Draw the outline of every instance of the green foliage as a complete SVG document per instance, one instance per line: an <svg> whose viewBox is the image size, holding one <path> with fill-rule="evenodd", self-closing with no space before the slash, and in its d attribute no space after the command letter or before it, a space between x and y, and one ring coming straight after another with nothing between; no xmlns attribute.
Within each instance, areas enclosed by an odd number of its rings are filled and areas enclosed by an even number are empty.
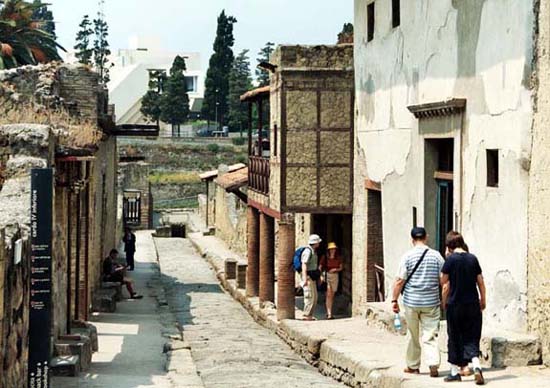
<svg viewBox="0 0 550 388"><path fill-rule="evenodd" d="M248 117L248 105L241 102L240 100L240 96L253 87L250 72L250 66L248 54L248 50L243 50L235 59L229 78L228 113L227 119L229 128L241 130L247 127Z"/></svg>
<svg viewBox="0 0 550 388"><path fill-rule="evenodd" d="M93 48L93 55L95 68L99 75L100 80L103 84L107 84L110 79L109 71L112 66L108 61L108 58L111 53L108 41L108 26L103 14L100 10L93 22L94 26L94 32L95 36ZM100 7L103 4L103 0L100 0Z"/></svg>
<svg viewBox="0 0 550 388"><path fill-rule="evenodd" d="M148 90L142 98L140 111L144 116L152 121L157 122L160 118L161 113L160 100L160 93L155 90Z"/></svg>
<svg viewBox="0 0 550 388"><path fill-rule="evenodd" d="M74 47L76 51L75 55L78 59L80 63L87 65L91 65L92 59L93 51L90 47L90 37L94 34L94 30L92 28L92 23L90 20L88 15L84 15L84 16L79 26L79 30L76 36L76 43Z"/></svg>
<svg viewBox="0 0 550 388"><path fill-rule="evenodd" d="M205 92L202 110L202 116L209 120L213 120L217 119L219 123L226 124L226 115L228 111L229 77L233 63L234 57L232 49L234 44L233 25L237 20L231 16L227 16L223 10L218 18L217 31L213 47L214 52L211 56L205 82Z"/></svg>
<svg viewBox="0 0 550 388"><path fill-rule="evenodd" d="M271 54L274 50L275 43L271 42L267 42L265 46L259 51L257 60L258 64L262 62L269 62ZM269 85L270 80L268 71L262 69L256 68L256 76L258 83L260 87Z"/></svg>
<svg viewBox="0 0 550 388"><path fill-rule="evenodd" d="M244 154L238 154L236 158L236 162L239 163L248 164L248 156Z"/></svg>
<svg viewBox="0 0 550 388"><path fill-rule="evenodd" d="M41 0L34 0L33 5L37 6L33 13L33 20L41 22L41 28L55 39L57 38L55 31L55 25L52 11L48 9L47 5L42 3Z"/></svg>
<svg viewBox="0 0 550 388"><path fill-rule="evenodd" d="M57 51L57 48L64 50L56 41L55 36L47 32L45 28L48 24L34 18L35 12L39 12L47 6L38 0L33 3L21 0L8 0L0 4L0 69L17 67L22 65L42 63L61 59Z"/></svg>
<svg viewBox="0 0 550 388"><path fill-rule="evenodd" d="M189 104L189 99L186 86L184 73L186 69L185 59L177 55L170 70L170 75L165 83L165 89L160 98L160 119L164 122L174 125L178 125L184 123L187 119L190 111Z"/></svg>
<svg viewBox="0 0 550 388"><path fill-rule="evenodd" d="M216 143L212 143L207 145L207 149L209 152L216 153L220 150L220 146L217 144Z"/></svg>
<svg viewBox="0 0 550 388"><path fill-rule="evenodd" d="M150 120L156 122L160 120L161 112L161 94L164 90L167 78L166 71L163 69L151 69L149 72L149 84L148 82L149 89L143 97L142 97L140 110L143 115Z"/></svg>
<svg viewBox="0 0 550 388"><path fill-rule="evenodd" d="M238 146L243 146L246 142L247 139L243 137L235 137L237 138L232 138L232 141L233 145Z"/></svg>

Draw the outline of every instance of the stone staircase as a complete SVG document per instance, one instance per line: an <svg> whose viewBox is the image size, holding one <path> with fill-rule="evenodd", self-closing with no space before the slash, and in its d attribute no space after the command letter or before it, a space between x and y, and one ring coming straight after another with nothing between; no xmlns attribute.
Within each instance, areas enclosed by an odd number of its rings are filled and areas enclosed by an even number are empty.
<svg viewBox="0 0 550 388"><path fill-rule="evenodd" d="M85 322L73 322L70 335L61 336L54 342L54 356L50 362L52 374L56 376L78 376L79 372L89 370L92 359L92 353L98 351L98 337L96 327L89 323Z"/></svg>

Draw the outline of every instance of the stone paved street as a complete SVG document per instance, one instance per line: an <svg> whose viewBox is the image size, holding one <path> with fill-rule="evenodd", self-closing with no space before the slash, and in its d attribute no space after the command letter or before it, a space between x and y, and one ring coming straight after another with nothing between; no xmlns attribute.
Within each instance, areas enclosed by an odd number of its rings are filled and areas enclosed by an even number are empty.
<svg viewBox="0 0 550 388"><path fill-rule="evenodd" d="M213 272L205 260L199 256L189 241L184 239L160 239L155 239L159 256L162 275L168 302L182 327L184 340L189 344L196 367L205 387L335 387L341 385L330 379L319 374L317 370L306 363L275 335L257 324L242 307L227 294L222 291Z"/></svg>

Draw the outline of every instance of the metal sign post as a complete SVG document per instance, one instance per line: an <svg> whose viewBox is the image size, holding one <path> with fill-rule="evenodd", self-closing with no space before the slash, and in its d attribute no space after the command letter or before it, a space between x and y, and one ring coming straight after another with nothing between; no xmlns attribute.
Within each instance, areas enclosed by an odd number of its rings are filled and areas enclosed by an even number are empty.
<svg viewBox="0 0 550 388"><path fill-rule="evenodd" d="M51 254L52 232L53 184L53 169L31 169L31 269L30 292L29 341L28 388L50 388L49 362L50 356L51 310Z"/></svg>

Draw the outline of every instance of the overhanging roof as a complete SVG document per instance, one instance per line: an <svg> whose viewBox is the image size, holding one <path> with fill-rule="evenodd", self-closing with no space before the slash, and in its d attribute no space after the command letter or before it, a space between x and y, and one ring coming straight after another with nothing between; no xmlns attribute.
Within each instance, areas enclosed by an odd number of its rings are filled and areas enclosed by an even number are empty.
<svg viewBox="0 0 550 388"><path fill-rule="evenodd" d="M263 86L265 87L260 87L249 91L244 94L240 97L241 102L252 101L260 99L264 99L269 98L270 92L270 86Z"/></svg>
<svg viewBox="0 0 550 388"><path fill-rule="evenodd" d="M217 177L218 175L218 170L216 169L217 170L213 170L205 172L199 175L200 179L204 181L207 180L211 180ZM236 163L238 164L230 165L228 168L228 172L233 172L235 171L246 167L246 165L242 163Z"/></svg>
<svg viewBox="0 0 550 388"><path fill-rule="evenodd" d="M239 188L248 184L248 168L244 167L235 171L223 174L223 175L215 179L214 182L223 188L227 191L233 191L239 189Z"/></svg>

